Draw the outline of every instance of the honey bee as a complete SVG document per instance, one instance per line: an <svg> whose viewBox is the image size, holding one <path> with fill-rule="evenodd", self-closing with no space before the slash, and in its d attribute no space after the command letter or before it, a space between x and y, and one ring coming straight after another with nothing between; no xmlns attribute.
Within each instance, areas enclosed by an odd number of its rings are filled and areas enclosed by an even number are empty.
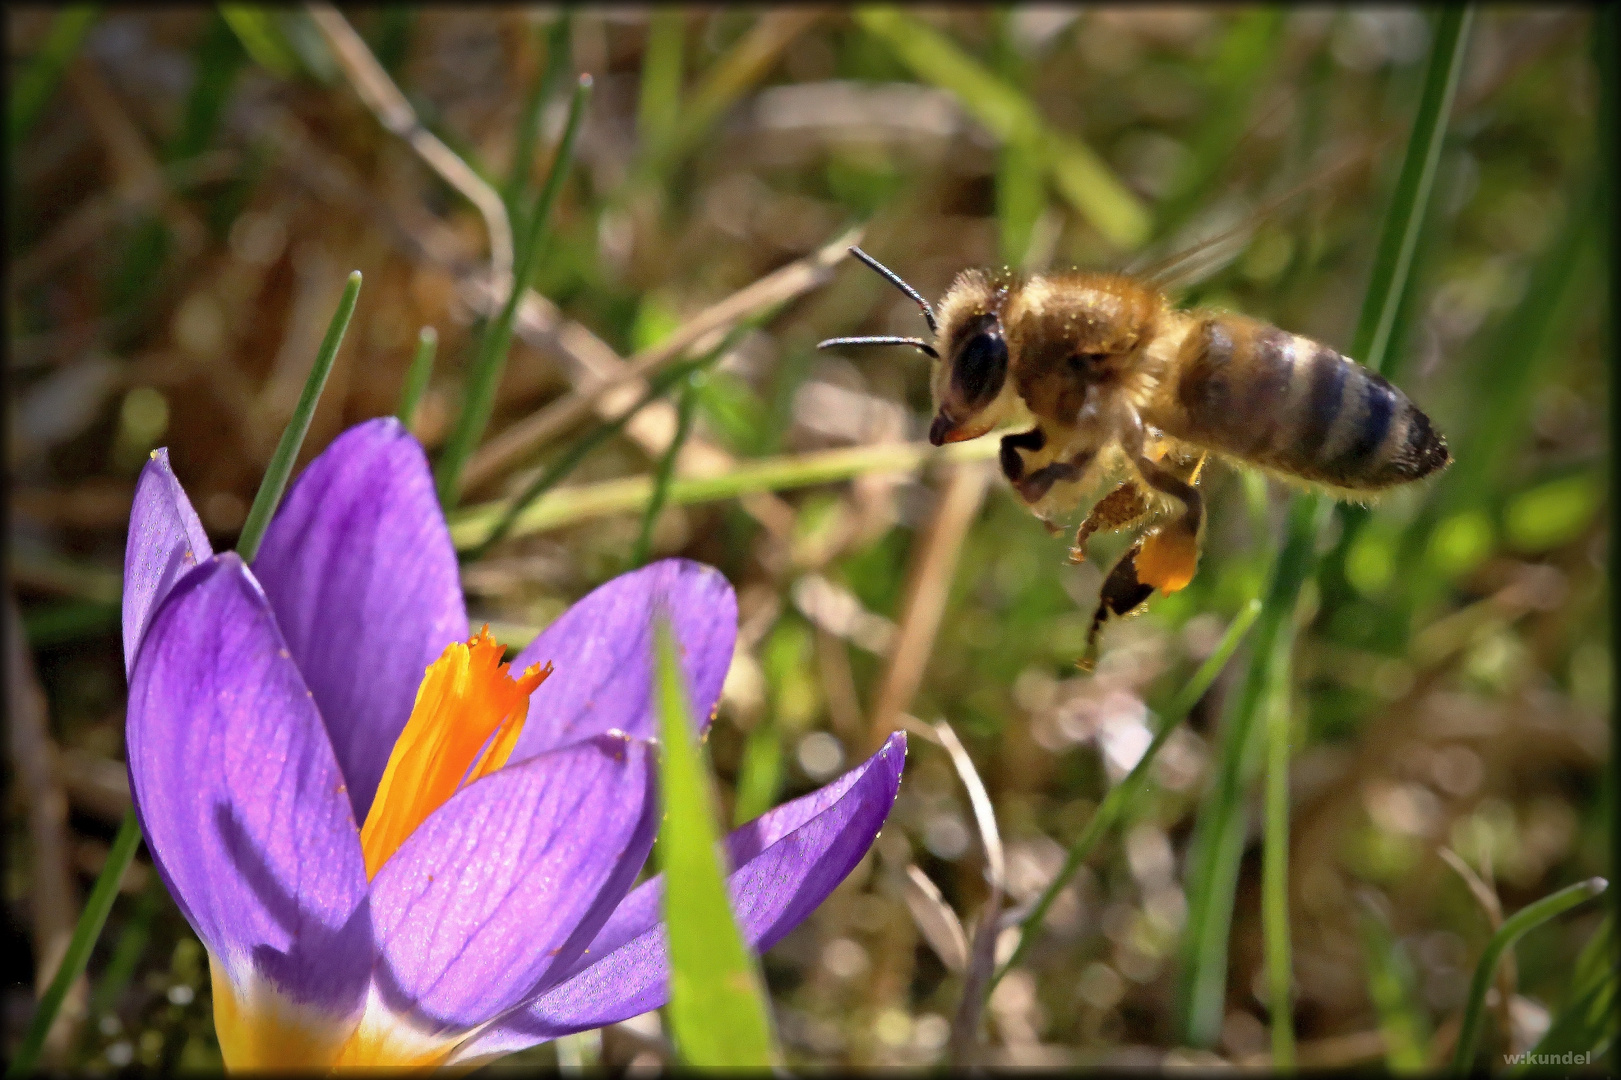
<svg viewBox="0 0 1621 1080"><path fill-rule="evenodd" d="M1081 562L1087 540L1097 531L1149 526L1106 575L1087 650L1107 615L1123 616L1143 605L1155 590L1172 594L1195 576L1205 516L1197 480L1210 454L1350 500L1365 500L1378 492L1428 476L1451 463L1446 443L1424 412L1386 379L1324 345L1236 313L1174 309L1160 290L1132 276L1091 272L1028 276L970 270L960 273L935 309L898 275L856 247L853 254L918 303L933 339L889 336L832 338L817 346L902 345L919 349L935 361L930 382L935 410L928 437L936 445L981 437L1004 424L1024 428L1001 436L1000 468L1022 499L1048 524L1112 480L1079 528L1070 558Z"/></svg>

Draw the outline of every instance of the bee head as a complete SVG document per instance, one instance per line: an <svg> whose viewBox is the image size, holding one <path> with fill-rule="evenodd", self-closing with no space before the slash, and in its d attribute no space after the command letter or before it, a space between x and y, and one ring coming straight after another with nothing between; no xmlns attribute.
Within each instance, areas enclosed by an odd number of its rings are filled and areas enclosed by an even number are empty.
<svg viewBox="0 0 1621 1080"><path fill-rule="evenodd" d="M1008 379L1009 355L999 312L1008 295L1008 282L995 282L979 271L961 273L942 302L940 318L922 296L895 273L856 247L849 251L916 302L934 336L933 344L921 338L894 336L837 337L819 342L818 348L852 345L910 345L936 360L931 382L936 412L929 431L930 442L936 445L978 437L989 431L1010 413L1016 399Z"/></svg>
<svg viewBox="0 0 1621 1080"><path fill-rule="evenodd" d="M935 446L982 436L1008 417L1017 400L1009 377L1009 350L1000 313L1008 293L1008 283L994 281L978 270L961 273L942 302L936 338L940 358L930 379L936 411L928 437Z"/></svg>

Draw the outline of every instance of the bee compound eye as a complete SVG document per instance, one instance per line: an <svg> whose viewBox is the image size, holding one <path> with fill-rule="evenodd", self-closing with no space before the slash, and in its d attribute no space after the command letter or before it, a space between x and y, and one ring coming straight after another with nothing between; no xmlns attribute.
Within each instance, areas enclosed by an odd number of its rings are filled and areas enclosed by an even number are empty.
<svg viewBox="0 0 1621 1080"><path fill-rule="evenodd" d="M981 406L990 402L999 392L1006 377L1008 364L1008 350L1000 329L978 332L966 342L954 360L952 372L952 386L964 406Z"/></svg>

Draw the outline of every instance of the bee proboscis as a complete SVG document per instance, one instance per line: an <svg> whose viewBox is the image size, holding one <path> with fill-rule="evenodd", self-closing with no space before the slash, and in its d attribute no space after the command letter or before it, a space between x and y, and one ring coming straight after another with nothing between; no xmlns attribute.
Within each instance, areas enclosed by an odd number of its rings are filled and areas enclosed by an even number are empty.
<svg viewBox="0 0 1621 1080"><path fill-rule="evenodd" d="M931 381L935 412L928 436L935 445L980 437L1010 423L1017 429L1001 437L1000 468L1023 500L1048 522L1112 479L1117 485L1097 501L1077 532L1072 558L1081 560L1088 537L1098 531L1152 525L1106 575L1092 629L1094 639L1106 615L1133 612L1157 590L1168 594L1186 586L1196 570L1205 516L1197 482L1206 457L1213 455L1345 498L1359 499L1430 475L1451 463L1445 441L1422 410L1386 379L1325 345L1233 312L1175 309L1159 289L1132 276L1093 272L1025 276L969 270L958 275L936 310L898 275L856 247L851 252L918 303L933 338L888 336L833 338L818 345L911 345L935 360Z"/></svg>

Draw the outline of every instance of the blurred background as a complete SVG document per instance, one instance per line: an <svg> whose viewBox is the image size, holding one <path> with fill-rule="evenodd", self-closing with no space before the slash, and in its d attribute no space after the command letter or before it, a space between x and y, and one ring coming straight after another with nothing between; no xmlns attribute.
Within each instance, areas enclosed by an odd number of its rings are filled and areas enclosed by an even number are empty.
<svg viewBox="0 0 1621 1080"><path fill-rule="evenodd" d="M304 449L305 461L351 423L396 411L421 327L438 332L437 364L412 424L432 456L451 432L480 333L493 310L491 226L523 219L547 175L577 72L596 85L502 375L486 440L465 471L453 535L470 554L509 499L572 456L578 464L462 570L473 618L519 646L590 588L630 566L652 475L689 417L651 549L719 566L741 597L739 646L709 747L727 817L740 821L830 780L897 724L948 722L987 786L1005 848L1006 903L1033 901L1107 792L1141 756L1159 715L1264 581L1281 535L1285 488L1218 463L1205 470L1208 541L1193 585L1105 628L1095 670L1077 668L1104 567L1127 539L1101 536L1083 564L1021 504L994 469L994 439L928 452L928 359L906 349L813 349L830 335L921 333L916 306L841 252L855 238L932 299L965 267L1130 269L1212 237L1172 295L1180 303L1230 308L1347 349L1423 77L1432 26L1417 9L1119 8L879 9L541 8L308 10L302 8L7 8L7 778L5 903L7 1048L27 1024L38 970L49 978L126 807L118 595L132 485L150 450L164 445L217 548L232 544L351 269L366 285ZM1294 669L1290 906L1302 1064L1445 1061L1473 966L1502 913L1611 866L1604 293L1594 177L1598 80L1589 10L1495 6L1479 13L1387 372L1445 431L1457 463L1441 477L1336 514L1307 597ZM1037 944L989 998L981 1059L1012 1064L1268 1061L1256 812L1237 866L1225 964L1203 1022L1190 1021L1187 846L1203 813L1243 650L1155 760L1150 785L1054 904ZM914 736L898 804L874 851L814 916L762 959L790 1064L945 1064L969 936L990 894L982 835L949 754ZM205 956L142 853L51 1042L57 1063L83 1070L217 1065ZM1564 1004L1575 960L1603 914L1591 904L1525 939L1491 1003L1493 1053L1530 1048ZM522 1054L528 1062L644 1066L671 1059L656 1015ZM624 367L714 354L713 363L615 428L647 387Z"/></svg>

